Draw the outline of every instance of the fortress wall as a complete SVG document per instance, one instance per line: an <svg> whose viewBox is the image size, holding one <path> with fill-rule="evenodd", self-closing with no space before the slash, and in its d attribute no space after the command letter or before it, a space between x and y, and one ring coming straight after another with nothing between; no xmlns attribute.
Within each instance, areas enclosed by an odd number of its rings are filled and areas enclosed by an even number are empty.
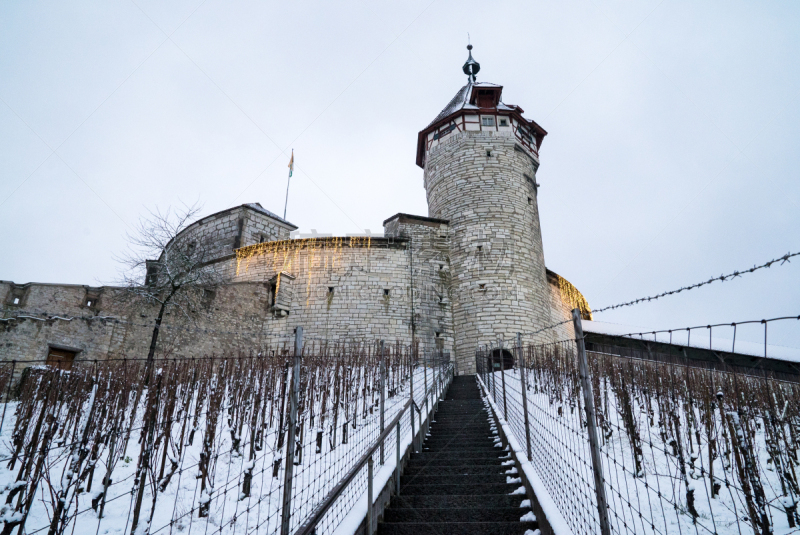
<svg viewBox="0 0 800 535"><path fill-rule="evenodd" d="M554 340L557 341L575 338L573 322L571 321L573 305L567 300L565 300L560 288L557 276L548 270L547 276L551 305L551 309L552 315L550 324L554 324L569 320L569 322L558 326L554 330L555 335Z"/></svg>
<svg viewBox="0 0 800 535"><path fill-rule="evenodd" d="M454 335L452 319L451 275L449 251L450 243L450 230L447 222L399 214L384 222L384 236L408 239L409 262L413 256L413 273L415 293L414 305L416 337L426 349L451 352L454 344Z"/></svg>
<svg viewBox="0 0 800 535"><path fill-rule="evenodd" d="M158 312L157 306L140 305L135 308L123 307L116 298L122 290L111 287L96 288L102 294L95 307L82 306L85 287L73 285L37 284L15 285L9 282L0 282L0 319L0 348L0 361L40 361L46 358L50 347L77 350L79 359L145 358L149 349L153 323ZM196 357L234 351L251 351L266 343L291 342L290 338L278 336L266 321L269 308L269 290L266 284L249 282L224 285L187 317L175 311L165 315L159 339L157 357ZM9 304L6 298L14 288L25 288L27 298L18 305ZM41 318L46 314L58 317L44 320L35 318L34 314Z"/></svg>
<svg viewBox="0 0 800 535"><path fill-rule="evenodd" d="M159 340L157 356L200 356L240 350L249 351L268 343L292 343L294 326L303 325L308 340L349 340L411 343L410 259L414 253L406 239L326 239L328 247L316 240L289 240L283 244L292 255L277 250L277 244L261 244L262 251L238 263L240 274L236 275L237 259L224 259L217 266L231 275L231 281L203 299L197 310L189 311L189 319L175 310L165 316ZM118 298L123 290L111 287L94 288L75 285L37 284L16 285L10 282L0 282L0 318L30 315L55 315L65 318L44 320L22 317L9 321L0 321L0 360L38 360L46 358L50 346L78 350L80 359L146 358L158 307L142 305L135 309L122 305ZM438 297L446 293L446 283L433 260L443 256L428 254L421 245L415 260L414 288L417 338L425 350L451 350L453 329L446 298L442 304ZM277 291L287 313L277 314L273 306L277 272L283 272ZM13 295L21 295L19 304L13 305ZM446 243L439 240L439 247L446 251ZM84 304L91 293L92 306ZM436 332L442 340L437 348Z"/></svg>
<svg viewBox="0 0 800 535"><path fill-rule="evenodd" d="M267 320L270 332L291 333L296 325L303 325L306 338L322 340L373 340L382 339L410 344L412 335L410 290L411 284L410 262L416 246L408 239L382 238L330 238L299 240L265 244L240 250L234 277L235 281L259 281L271 284L278 295L277 303L289 302L287 313L272 314ZM444 335L443 350L447 351L453 340L446 337L452 330L447 303L440 303L438 296L444 291L440 276L431 269L427 269L415 259L414 288L415 330L423 350L436 350L436 331ZM279 284L276 276L281 273Z"/></svg>

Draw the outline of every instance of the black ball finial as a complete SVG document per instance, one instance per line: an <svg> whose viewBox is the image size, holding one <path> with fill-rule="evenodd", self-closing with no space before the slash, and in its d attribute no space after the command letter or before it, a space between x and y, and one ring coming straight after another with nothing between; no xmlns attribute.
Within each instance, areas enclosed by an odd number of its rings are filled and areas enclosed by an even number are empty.
<svg viewBox="0 0 800 535"><path fill-rule="evenodd" d="M462 68L463 72L469 77L469 81L473 83L477 80L475 75L480 71L480 64L474 60L471 54L472 46L471 44L468 44L467 48L469 52L469 56Z"/></svg>

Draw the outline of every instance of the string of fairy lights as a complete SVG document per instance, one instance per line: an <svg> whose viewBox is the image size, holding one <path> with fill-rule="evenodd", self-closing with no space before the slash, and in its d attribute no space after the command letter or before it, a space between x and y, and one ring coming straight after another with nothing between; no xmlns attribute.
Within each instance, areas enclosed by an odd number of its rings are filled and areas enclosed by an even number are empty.
<svg viewBox="0 0 800 535"><path fill-rule="evenodd" d="M349 238L335 237L318 237L270 242L265 242L241 248L236 250L236 276L240 276L243 269L246 274L250 268L251 259L262 256L268 263L271 259L271 266L260 266L277 273L275 291L276 297L280 289L281 274L291 272L298 264L298 258L301 250L306 249L308 253L306 264L308 270L306 284L306 306L308 306L312 292L311 283L314 272L315 261L317 261L321 269L325 271L336 268L337 262L341 263L343 247L371 249L372 245L372 236L354 236Z"/></svg>

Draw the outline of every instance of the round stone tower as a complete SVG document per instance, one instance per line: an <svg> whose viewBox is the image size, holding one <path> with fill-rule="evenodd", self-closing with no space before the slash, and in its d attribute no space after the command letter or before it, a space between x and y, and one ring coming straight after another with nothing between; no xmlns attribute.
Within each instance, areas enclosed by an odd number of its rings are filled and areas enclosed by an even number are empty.
<svg viewBox="0 0 800 535"><path fill-rule="evenodd" d="M502 103L502 86L475 81L480 65L472 58L470 45L469 58L463 68L468 80L446 107L418 137L417 164L424 169L424 178L430 217L449 220L451 232L450 256L452 313L456 356L459 372L474 373L476 347L504 340L507 348L519 332L532 333L552 322L538 211L536 172L539 166L538 151L546 131L533 121L524 118L521 107ZM528 334L525 340L552 341L552 335L545 332L537 335Z"/></svg>

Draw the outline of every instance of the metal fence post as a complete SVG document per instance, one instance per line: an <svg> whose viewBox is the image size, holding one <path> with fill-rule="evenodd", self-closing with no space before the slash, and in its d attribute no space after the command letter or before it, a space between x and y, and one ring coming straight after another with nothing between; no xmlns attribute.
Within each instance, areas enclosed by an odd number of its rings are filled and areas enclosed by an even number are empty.
<svg viewBox="0 0 800 535"><path fill-rule="evenodd" d="M380 340L380 374L381 378L380 385L380 432L383 433L385 426L385 383L386 369L384 351L384 340ZM380 445L380 464L384 465L384 442L382 441Z"/></svg>
<svg viewBox="0 0 800 535"><path fill-rule="evenodd" d="M400 478L401 444L400 445L401 437L401 425L400 420L398 420L396 430L396 476L396 495L399 496L400 492ZM411 410L413 411L413 407Z"/></svg>
<svg viewBox="0 0 800 535"><path fill-rule="evenodd" d="M294 464L295 438L298 414L298 397L300 382L301 357L303 344L303 327L299 326L295 330L295 350L292 377L292 386L290 400L290 412L288 426L288 435L286 445L286 458L283 501L282 506L282 514L281 535L289 535L290 529L293 468Z"/></svg>
<svg viewBox="0 0 800 535"><path fill-rule="evenodd" d="M499 355L501 367L501 379L503 399L504 419L508 421L506 392L505 367L505 359L503 353L503 344L502 339L499 343Z"/></svg>
<svg viewBox="0 0 800 535"><path fill-rule="evenodd" d="M595 483L600 526L602 535L610 535L610 525L608 517L608 509L605 490L600 448L596 426L596 418L590 373L586 356L580 311L576 308L572 310L572 314L579 360L581 382L587 419L589 439Z"/></svg>
<svg viewBox="0 0 800 535"><path fill-rule="evenodd" d="M427 357L425 354L423 357L424 385L425 389L425 397L426 421L426 430L429 426L429 419L430 413L428 385L427 370L428 366Z"/></svg>
<svg viewBox="0 0 800 535"><path fill-rule="evenodd" d="M489 344L490 351L491 363L490 374L492 381L492 391L493 401L497 402L496 387L495 364L495 359L493 342Z"/></svg>
<svg viewBox="0 0 800 535"><path fill-rule="evenodd" d="M417 451L416 447L415 432L415 423L414 382L414 371L413 352L412 348L411 366L410 381L410 394L411 404L410 408L411 416L411 430L412 434L411 441L411 445L412 451Z"/></svg>
<svg viewBox="0 0 800 535"><path fill-rule="evenodd" d="M517 354L517 360L520 372L521 388L522 399L524 418L524 423L526 439L527 453L529 461L532 460L532 454L530 430L528 409L527 400L527 386L525 373L526 373L525 359L522 346L521 334L517 332L517 346L516 350Z"/></svg>
<svg viewBox="0 0 800 535"><path fill-rule="evenodd" d="M367 535L373 535L373 486L374 464L372 456L371 454L368 459L368 499L367 522L367 529L366 531Z"/></svg>

